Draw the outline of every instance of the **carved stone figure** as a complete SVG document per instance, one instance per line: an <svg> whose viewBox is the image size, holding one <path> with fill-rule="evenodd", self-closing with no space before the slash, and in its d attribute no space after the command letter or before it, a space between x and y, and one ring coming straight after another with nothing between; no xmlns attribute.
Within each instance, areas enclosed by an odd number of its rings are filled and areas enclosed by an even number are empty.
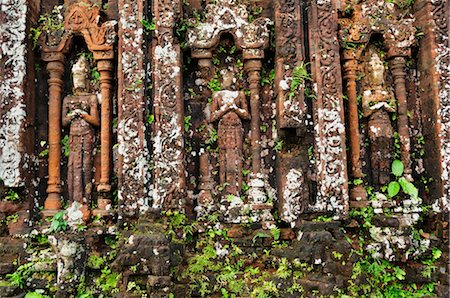
<svg viewBox="0 0 450 298"><path fill-rule="evenodd" d="M232 84L233 76L231 72L225 70L223 73L223 79L222 86L225 90L214 92L213 94L211 110L210 122L214 122L219 121L218 128L219 155L220 173L220 184L226 186L226 192L229 194L237 195L242 186L242 159L243 135L242 120L248 120L250 117L244 92L240 91L235 91L229 90Z"/></svg>
<svg viewBox="0 0 450 298"><path fill-rule="evenodd" d="M95 127L100 126L100 119L98 111L98 101L96 95L88 93L88 88L89 84L88 77L89 70L88 63L85 57L82 55L72 69L73 79L73 94L64 98L63 102L62 123L64 127L69 127L69 154L67 182L68 186L68 196L69 202L76 202L80 203L84 221L88 221L90 213L89 208L91 202L92 182L93 175L92 171L93 167L93 154L95 135Z"/></svg>
<svg viewBox="0 0 450 298"><path fill-rule="evenodd" d="M371 51L370 57L366 67L368 76L367 82L368 86L364 91L362 101L362 105L364 116L368 118L368 133L370 140L371 165L373 180L376 184L382 185L389 182L391 158L391 153L393 149L393 130L389 114L396 111L396 107L395 98L392 92L388 91L385 85L384 76L385 69L382 61L375 51Z"/></svg>

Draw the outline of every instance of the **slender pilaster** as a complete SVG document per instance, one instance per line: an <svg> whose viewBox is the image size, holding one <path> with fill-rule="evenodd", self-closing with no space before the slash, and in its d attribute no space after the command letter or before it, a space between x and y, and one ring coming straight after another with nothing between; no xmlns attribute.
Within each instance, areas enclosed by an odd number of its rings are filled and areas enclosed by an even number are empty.
<svg viewBox="0 0 450 298"><path fill-rule="evenodd" d="M346 90L348 101L347 105L348 115L349 134L350 154L350 174L352 179L361 179L363 176L361 165L360 154L361 150L360 145L360 134L359 129L358 108L356 82L358 65L358 60L350 53L346 53L349 59L344 62L344 78L346 81ZM364 200L368 197L366 191L362 185L353 185L350 190L350 197L351 201L357 201Z"/></svg>
<svg viewBox="0 0 450 298"><path fill-rule="evenodd" d="M48 83L49 87L49 103L48 126L49 133L48 138L49 153L48 154L48 184L47 191L48 195L46 201L45 199L43 214L46 217L52 216L58 212L61 208L61 181L60 174L61 152L61 147L60 143L61 137L61 103L63 86L63 82L62 78L64 73L64 55L59 53L50 58L57 58L48 62L47 67L49 75Z"/></svg>
<svg viewBox="0 0 450 298"><path fill-rule="evenodd" d="M401 152L401 159L404 166L404 173L408 179L412 179L411 174L410 147L410 138L408 120L408 111L407 102L406 85L405 76L406 78L405 67L405 58L400 56L401 57L394 57L390 62L391 70L393 75L395 88L395 94L397 99L398 113L397 121L398 127L398 131L400 140Z"/></svg>

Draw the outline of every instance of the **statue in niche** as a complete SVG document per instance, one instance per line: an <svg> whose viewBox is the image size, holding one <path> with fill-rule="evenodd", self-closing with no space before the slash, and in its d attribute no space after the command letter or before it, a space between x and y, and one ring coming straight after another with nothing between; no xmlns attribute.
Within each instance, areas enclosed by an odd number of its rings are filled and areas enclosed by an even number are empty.
<svg viewBox="0 0 450 298"><path fill-rule="evenodd" d="M370 153L372 176L375 184L382 185L389 183L390 175L391 153L393 149L393 130L389 114L396 111L396 105L395 98L392 92L388 90L385 84L385 68L383 62L376 51L371 49L369 52L368 62L366 62L366 80L362 100L363 116L368 118L368 133L370 141Z"/></svg>
<svg viewBox="0 0 450 298"><path fill-rule="evenodd" d="M98 100L96 95L89 93L89 81L88 77L89 71L88 60L83 56L80 57L72 69L73 79L73 94L64 98L62 112L62 125L69 128L69 151L67 183L68 185L68 198L70 203L76 202L80 204L80 208L83 214L83 221L88 221L90 214L91 195L93 187L92 183L93 175L93 154L95 138L95 127L100 126L100 119L98 109Z"/></svg>
<svg viewBox="0 0 450 298"><path fill-rule="evenodd" d="M209 121L214 122L219 121L218 130L219 162L220 166L219 170L220 184L224 186L227 193L237 196L242 186L242 172L243 156L242 152L243 144L243 131L242 120L250 120L247 103L244 92L231 90L232 83L234 78L233 73L227 70L222 70L222 84L223 90L212 93L211 115Z"/></svg>

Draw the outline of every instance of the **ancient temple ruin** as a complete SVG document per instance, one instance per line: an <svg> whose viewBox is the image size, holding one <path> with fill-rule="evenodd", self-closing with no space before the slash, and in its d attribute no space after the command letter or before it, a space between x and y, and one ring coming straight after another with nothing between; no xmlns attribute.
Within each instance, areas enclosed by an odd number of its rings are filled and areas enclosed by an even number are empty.
<svg viewBox="0 0 450 298"><path fill-rule="evenodd" d="M3 0L0 4L0 253L0 297L320 297L445 297L449 296L448 233L448 200L450 196L450 93L449 2L444 0Z"/></svg>

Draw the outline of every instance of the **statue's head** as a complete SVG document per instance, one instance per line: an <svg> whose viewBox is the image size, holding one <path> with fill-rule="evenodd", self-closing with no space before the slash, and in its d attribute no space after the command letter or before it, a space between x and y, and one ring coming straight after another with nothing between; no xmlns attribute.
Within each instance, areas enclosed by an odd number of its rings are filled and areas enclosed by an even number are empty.
<svg viewBox="0 0 450 298"><path fill-rule="evenodd" d="M89 64L86 57L83 55L81 55L73 66L72 68L73 82L73 89L76 90L83 90L87 91L89 84L88 78L89 72Z"/></svg>
<svg viewBox="0 0 450 298"><path fill-rule="evenodd" d="M385 70L383 62L375 51L371 56L369 63L369 69L371 80L372 85L379 86L383 84L384 80L384 72Z"/></svg>
<svg viewBox="0 0 450 298"><path fill-rule="evenodd" d="M226 69L221 70L222 80L222 84L221 84L223 89L227 90L231 89L231 87L233 83L234 76L233 72L225 68Z"/></svg>

